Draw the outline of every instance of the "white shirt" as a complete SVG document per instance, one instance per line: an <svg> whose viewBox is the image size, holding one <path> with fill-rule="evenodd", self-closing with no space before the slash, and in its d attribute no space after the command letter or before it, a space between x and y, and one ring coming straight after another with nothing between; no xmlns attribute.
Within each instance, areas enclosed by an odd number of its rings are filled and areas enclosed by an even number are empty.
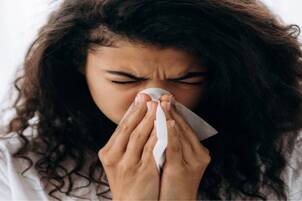
<svg viewBox="0 0 302 201"><path fill-rule="evenodd" d="M40 179L36 170L32 167L24 173L25 177L21 175L22 171L28 167L28 161L21 159L16 159L12 157L12 153L14 153L21 144L21 140L17 136L16 134L9 134L13 137L4 140L0 139L0 201L7 201L11 200L20 201L32 201L37 200L41 201L52 200L57 200L47 194L54 187L50 185L48 186L43 185ZM100 200L96 195L96 190L95 192L96 185L90 185L90 188L82 188L77 191L73 194L87 198L89 200ZM63 200L65 201L86 200L71 196L67 196L63 193L57 192L53 194ZM74 188L76 187L83 186L87 184L87 180L84 179L82 180L77 177L78 180L74 181ZM103 186L100 192L108 190L108 187ZM112 195L110 190L105 196L110 198ZM105 182L107 179L103 176L101 181ZM30 132L29 129L25 132L27 136ZM30 158L35 162L35 158L30 155ZM102 198L105 201L109 201L109 199ZM67 166L63 165L68 169L68 163ZM67 179L63 181L68 182Z"/></svg>
<svg viewBox="0 0 302 201"><path fill-rule="evenodd" d="M25 174L26 177L22 176L21 172L27 167L27 163L22 160L13 159L11 154L15 151L20 144L20 140L16 138L10 138L12 139L0 140L0 200L6 201L13 200L56 200L53 198L48 196L48 190L44 189L36 171L32 166ZM283 175L286 183L289 185L289 191L288 200L302 200L302 131L294 147L293 152L290 157L291 167L286 167ZM90 200L99 200L96 196L95 188L83 188L76 194L87 197ZM61 200L84 200L79 198L68 196L62 193L57 193L56 196L60 196ZM110 190L106 197L112 197ZM109 199L102 199L107 201Z"/></svg>

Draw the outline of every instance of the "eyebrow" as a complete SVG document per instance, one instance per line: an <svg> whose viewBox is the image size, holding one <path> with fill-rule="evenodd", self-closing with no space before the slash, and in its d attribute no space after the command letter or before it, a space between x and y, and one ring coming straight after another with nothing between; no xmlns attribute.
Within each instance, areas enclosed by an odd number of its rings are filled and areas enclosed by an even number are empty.
<svg viewBox="0 0 302 201"><path fill-rule="evenodd" d="M122 71L118 71L106 70L106 72L111 74L118 75L130 78L136 80L145 81L143 80L147 80L150 78L144 77L138 77L130 73ZM206 71L204 72L189 72L186 74L182 76L177 78L172 78L168 80L172 80L176 81L185 79L195 77L203 77L207 75L209 73Z"/></svg>

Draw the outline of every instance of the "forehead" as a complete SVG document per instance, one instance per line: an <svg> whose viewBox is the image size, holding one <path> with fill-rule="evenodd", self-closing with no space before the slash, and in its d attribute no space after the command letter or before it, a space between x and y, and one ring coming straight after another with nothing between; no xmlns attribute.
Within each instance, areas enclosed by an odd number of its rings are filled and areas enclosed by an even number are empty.
<svg viewBox="0 0 302 201"><path fill-rule="evenodd" d="M135 68L135 67L150 66L165 67L184 68L199 68L199 60L192 55L182 50L175 48L160 48L155 46L138 44L125 41L121 41L116 44L116 47L110 47L100 46L96 48L94 52L90 52L92 59L99 60L100 62L109 64L113 65L117 65L121 67L125 66L130 65Z"/></svg>

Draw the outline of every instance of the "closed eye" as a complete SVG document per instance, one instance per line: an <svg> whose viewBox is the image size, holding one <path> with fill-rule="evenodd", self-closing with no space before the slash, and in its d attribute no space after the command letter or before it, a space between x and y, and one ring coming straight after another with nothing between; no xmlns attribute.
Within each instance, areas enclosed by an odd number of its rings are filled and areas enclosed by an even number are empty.
<svg viewBox="0 0 302 201"><path fill-rule="evenodd" d="M204 83L204 81L194 82L188 82L177 80L168 80L171 82L184 84L191 85L198 85ZM112 80L111 82L113 83L120 84L132 84L142 82L141 80L133 81L116 81Z"/></svg>
<svg viewBox="0 0 302 201"><path fill-rule="evenodd" d="M139 82L141 81L112 81L114 80L110 81L113 83L120 84L127 84Z"/></svg>
<svg viewBox="0 0 302 201"><path fill-rule="evenodd" d="M168 79L168 81L176 83L191 85L198 85L203 83L205 81L197 81L187 82L183 80L185 80L192 79L200 77L204 77L206 76L208 72L190 72L186 74L185 75L178 78L174 78ZM121 76L125 76L135 80L127 81L117 81L113 80L110 82L117 84L133 84L144 81L148 80L148 78L139 78L135 76L125 72L108 71L112 74L117 74Z"/></svg>

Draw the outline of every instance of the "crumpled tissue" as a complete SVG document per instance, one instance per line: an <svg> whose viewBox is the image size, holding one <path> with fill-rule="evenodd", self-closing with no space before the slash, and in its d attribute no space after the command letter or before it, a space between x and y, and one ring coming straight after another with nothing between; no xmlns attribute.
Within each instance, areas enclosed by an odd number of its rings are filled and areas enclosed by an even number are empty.
<svg viewBox="0 0 302 201"><path fill-rule="evenodd" d="M153 150L153 156L155 160L158 170L160 171L162 167L165 160L165 152L168 142L168 134L165 114L160 104L159 103L156 110L156 114L155 127L156 131L157 141ZM175 100L174 104L176 109L182 116L191 127L196 134L200 141L204 140L218 133L215 129L204 120L185 106ZM166 94L170 94L170 92L160 88L146 88L138 93L143 93L149 95L153 101L160 103L160 97Z"/></svg>

